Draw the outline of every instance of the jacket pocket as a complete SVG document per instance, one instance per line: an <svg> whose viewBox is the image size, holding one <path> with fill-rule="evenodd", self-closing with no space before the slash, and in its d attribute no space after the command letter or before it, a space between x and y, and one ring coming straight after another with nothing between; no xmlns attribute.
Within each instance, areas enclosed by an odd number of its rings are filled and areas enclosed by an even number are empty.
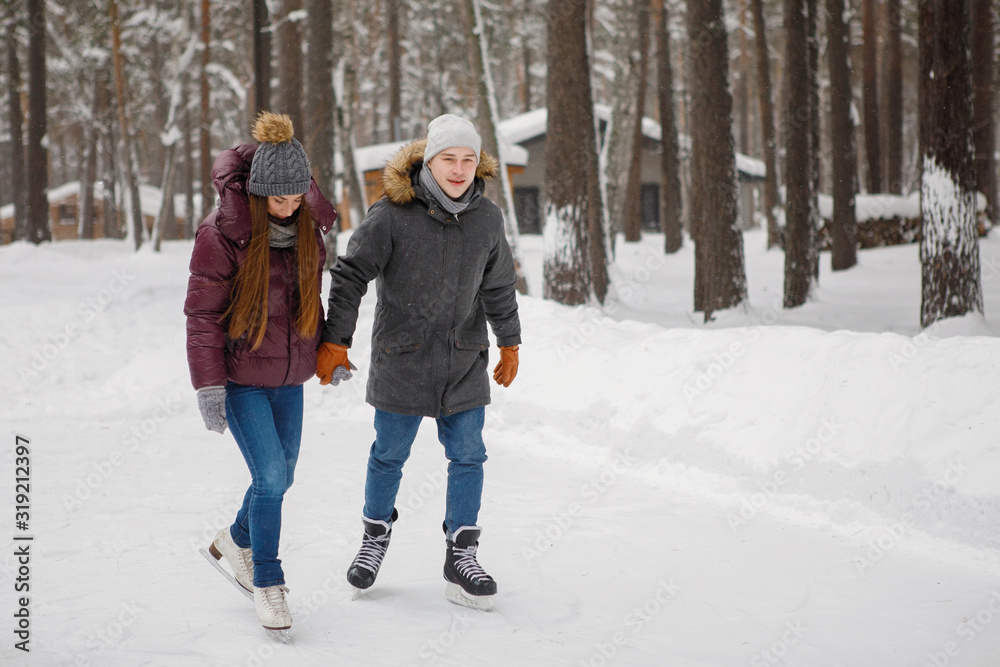
<svg viewBox="0 0 1000 667"><path fill-rule="evenodd" d="M379 351L391 355L417 351L421 349L422 345L421 337L415 333L407 331L405 332L399 332L390 336L382 336L378 343L378 347Z"/></svg>
<svg viewBox="0 0 1000 667"><path fill-rule="evenodd" d="M473 333L467 333L457 332L455 338L455 347L462 350L468 350L483 351L489 349L489 340L487 336L483 334Z"/></svg>

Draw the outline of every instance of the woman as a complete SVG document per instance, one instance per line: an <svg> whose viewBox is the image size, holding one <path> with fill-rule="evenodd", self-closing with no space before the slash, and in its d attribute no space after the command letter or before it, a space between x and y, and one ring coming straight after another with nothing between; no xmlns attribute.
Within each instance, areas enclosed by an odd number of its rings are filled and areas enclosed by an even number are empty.
<svg viewBox="0 0 1000 667"><path fill-rule="evenodd" d="M266 629L287 631L292 622L285 597L287 590L278 554L282 499L292 481L300 443L303 411L302 384L314 373L323 314L320 293L325 252L321 234L332 230L338 215L311 179L309 161L300 143L293 138L293 126L288 116L262 112L255 124L253 136L260 146L244 145L224 151L216 160L211 174L220 197L219 207L198 228L190 266L191 273L184 310L187 320L187 350L190 373L206 428L222 433L229 426L250 470L252 481L232 526L221 530L209 548L215 559L225 558L239 583L253 593L259 619Z"/></svg>

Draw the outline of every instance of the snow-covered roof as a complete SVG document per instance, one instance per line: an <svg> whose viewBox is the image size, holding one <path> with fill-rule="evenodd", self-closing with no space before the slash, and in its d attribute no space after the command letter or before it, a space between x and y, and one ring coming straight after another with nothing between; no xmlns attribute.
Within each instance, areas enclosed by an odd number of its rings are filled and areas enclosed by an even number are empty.
<svg viewBox="0 0 1000 667"><path fill-rule="evenodd" d="M140 184L139 189L141 210L144 216L155 218L158 214L162 201L162 194L160 189L154 186L144 184ZM72 196L79 194L81 185L79 181L71 181L52 188L47 191L47 198L50 204L57 203ZM177 193L174 197L175 207L175 214L180 217L184 215L185 207L185 196ZM12 218L15 212L13 203L0 207L0 219ZM95 181L94 186L94 200L101 200L104 196L103 181ZM194 207L197 212L200 208L200 193L196 193Z"/></svg>
<svg viewBox="0 0 1000 667"><path fill-rule="evenodd" d="M547 129L547 108L539 108L507 119L499 123L499 129L508 140L516 144L526 141L544 134ZM766 175L766 167L764 162L741 153L736 152L736 169L745 177L763 179ZM662 137L662 128L657 121L645 116L642 119L642 134L649 139L659 142ZM598 103L593 106L597 119L607 122L611 120L612 110L608 105ZM690 139L687 135L679 134L679 143L685 151L690 151Z"/></svg>
<svg viewBox="0 0 1000 667"><path fill-rule="evenodd" d="M361 147L354 150L354 160L357 169L362 172L382 169L390 158L398 152L401 148L412 140L405 140ZM528 160L528 150L513 143L501 146L500 151L503 158L508 165L525 166Z"/></svg>

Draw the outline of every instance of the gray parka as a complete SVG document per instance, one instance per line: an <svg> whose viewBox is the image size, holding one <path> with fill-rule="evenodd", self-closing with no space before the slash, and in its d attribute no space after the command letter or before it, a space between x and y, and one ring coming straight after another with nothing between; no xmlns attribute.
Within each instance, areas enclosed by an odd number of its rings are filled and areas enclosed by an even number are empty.
<svg viewBox="0 0 1000 667"><path fill-rule="evenodd" d="M360 303L370 281L376 280L377 303L372 332L372 350L366 400L377 409L399 414L439 417L490 404L488 367L489 343L486 326L488 321L500 347L520 344L520 328L516 299L516 275L500 209L483 195L485 179L497 177L498 161L482 152L473 185L474 193L469 208L455 216L442 209L418 184L426 141L417 141L403 147L389 162L382 173L385 196L371 207L332 269L328 313L322 341L351 346Z"/></svg>

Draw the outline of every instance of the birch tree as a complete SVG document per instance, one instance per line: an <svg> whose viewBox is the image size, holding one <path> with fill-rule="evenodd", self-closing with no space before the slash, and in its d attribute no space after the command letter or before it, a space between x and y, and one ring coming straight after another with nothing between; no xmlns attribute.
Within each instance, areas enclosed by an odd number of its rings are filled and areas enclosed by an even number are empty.
<svg viewBox="0 0 1000 667"><path fill-rule="evenodd" d="M500 165L499 206L504 213L505 233L513 255L517 277L517 289L522 294L527 294L528 290L520 256L518 227L516 213L513 203L513 191L505 157L502 147L506 142L497 130L500 121L495 89L489 59L490 51L483 16L483 10L480 0L468 0L468 8L471 21L472 34L467 37L476 80L480 112L479 123L485 149L497 157Z"/></svg>
<svg viewBox="0 0 1000 667"><path fill-rule="evenodd" d="M130 129L127 102L127 94L123 58L121 52L121 30L119 9L117 0L110 0L109 7L111 22L112 52L118 119L119 141L119 155L118 162L123 176L126 189L124 200L129 232L137 251L148 237L142 215L132 138Z"/></svg>

